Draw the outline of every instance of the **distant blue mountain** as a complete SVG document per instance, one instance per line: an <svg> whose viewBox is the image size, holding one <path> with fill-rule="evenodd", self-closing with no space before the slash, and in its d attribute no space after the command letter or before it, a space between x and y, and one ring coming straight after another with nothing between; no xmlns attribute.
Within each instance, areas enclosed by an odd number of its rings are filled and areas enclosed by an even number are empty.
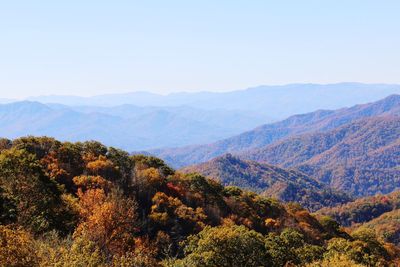
<svg viewBox="0 0 400 267"><path fill-rule="evenodd" d="M0 98L0 104L11 103L17 101L14 99L4 98Z"/></svg>
<svg viewBox="0 0 400 267"><path fill-rule="evenodd" d="M320 109L335 109L378 100L392 94L400 94L400 85L382 84L342 83L324 85L318 84L293 84L278 86L260 86L242 90L221 93L211 92L183 93L175 93L167 95L162 95L144 92L137 92L122 94L101 95L92 97L54 96L33 97L28 100L38 101L44 103L57 103L69 105L100 106L113 106L127 104L143 107L150 106L161 106L165 107L178 106L188 106L196 108L212 110L214 109L227 110L239 110L255 112L274 119L282 119L292 115L314 111Z"/></svg>
<svg viewBox="0 0 400 267"><path fill-rule="evenodd" d="M218 110L204 110L187 107L175 107L171 108L161 107L139 107L131 105L127 105L112 107L97 107L83 106L71 107L59 104L45 104L29 101L0 105L0 137L14 138L27 135L39 136L44 135L51 136L61 140L75 141L98 140L108 145L130 150L138 150L159 147L177 146L214 141L240 132L265 122L269 120L261 116L249 115L243 113Z"/></svg>
<svg viewBox="0 0 400 267"><path fill-rule="evenodd" d="M62 140L77 141L95 139L108 145L122 148L131 151L145 150L210 143L233 136L261 125L296 114L300 114L322 109L335 109L362 103L375 101L395 93L400 94L400 85L347 83L325 85L313 84L295 84L279 86L261 86L248 89L222 93L210 92L186 93L175 93L167 95L161 95L143 92L86 97L68 96L53 96L33 97L26 101L0 105L0 136L13 138L25 135L50 135Z"/></svg>

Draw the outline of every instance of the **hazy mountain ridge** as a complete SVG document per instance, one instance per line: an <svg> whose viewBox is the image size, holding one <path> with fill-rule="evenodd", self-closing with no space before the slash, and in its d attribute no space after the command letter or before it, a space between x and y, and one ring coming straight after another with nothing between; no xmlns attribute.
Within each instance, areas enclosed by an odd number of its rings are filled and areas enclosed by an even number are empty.
<svg viewBox="0 0 400 267"><path fill-rule="evenodd" d="M14 138L27 135L43 135L54 136L62 140L79 141L95 139L100 140L108 145L131 150L146 149L154 147L206 142L210 140L215 140L240 132L249 127L253 127L265 119L261 116L243 114L239 112L215 111L208 111L186 107L163 108L157 107L142 108L129 105L105 108L97 107L70 107L58 104L42 104L38 102L24 101L0 105L0 129L3 137ZM240 124L232 124L235 120L241 122Z"/></svg>
<svg viewBox="0 0 400 267"><path fill-rule="evenodd" d="M343 193L334 191L321 183L313 179L298 171L283 169L273 165L240 159L229 154L216 158L208 162L188 167L180 170L186 173L196 172L209 177L214 178L226 186L230 185L237 186L264 194L270 197L274 197L285 202L297 202L313 211L317 210L325 206L333 206L350 201L351 199Z"/></svg>
<svg viewBox="0 0 400 267"><path fill-rule="evenodd" d="M330 130L355 120L368 117L380 115L400 115L400 95L393 95L381 100L367 104L357 105L350 108L345 108L333 111L329 110L321 110L305 114L292 116L282 121L261 126L255 129L230 138L225 139L209 144L203 145L182 147L170 149L161 149L150 151L152 153L162 158L174 167L181 167L206 161L226 153L238 153L248 150L260 148L282 139L292 136L306 133L321 132Z"/></svg>
<svg viewBox="0 0 400 267"><path fill-rule="evenodd" d="M189 106L204 109L242 110L253 111L272 118L281 119L296 114L306 113L320 109L336 109L361 103L371 102L385 97L391 94L400 94L400 85L382 84L342 83L335 84L294 84L270 86L259 86L246 89L227 92L199 92L191 93L185 92L163 95L146 92L137 92L117 94L101 95L90 97L62 96L47 96L31 97L27 100L37 101L45 103L56 103L77 106L75 105L92 106L115 106L125 104L130 104L140 106Z"/></svg>

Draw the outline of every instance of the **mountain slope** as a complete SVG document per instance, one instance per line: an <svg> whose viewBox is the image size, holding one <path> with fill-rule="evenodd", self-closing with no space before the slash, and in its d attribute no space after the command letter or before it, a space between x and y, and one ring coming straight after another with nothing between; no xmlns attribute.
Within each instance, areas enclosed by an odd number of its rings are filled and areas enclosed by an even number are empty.
<svg viewBox="0 0 400 267"><path fill-rule="evenodd" d="M327 131L358 119L363 118L380 115L400 115L400 95L392 95L382 100L375 102L337 110L333 111L329 110L321 110L301 115L296 115L282 121L261 126L251 131L246 132L239 135L209 144L205 145L191 146L169 149L157 149L150 152L164 159L171 165L177 167L182 167L206 161L226 153L235 153L251 149L263 147L274 142L288 137L300 134Z"/></svg>
<svg viewBox="0 0 400 267"><path fill-rule="evenodd" d="M284 167L295 167L303 172L336 189L346 191L359 196L370 195L378 193L388 193L400 188L400 116L379 116L370 118L358 120L327 132L300 135L277 142L268 146L240 154L244 158L274 164Z"/></svg>
<svg viewBox="0 0 400 267"><path fill-rule="evenodd" d="M224 185L233 185L252 190L269 196L274 197L286 202L298 202L311 210L316 210L324 206L331 206L346 202L350 200L346 195L331 190L322 184L311 178L299 172L291 170L287 170L274 166L240 159L228 154L207 162L182 169L184 173L196 172L206 176L212 177L217 179Z"/></svg>

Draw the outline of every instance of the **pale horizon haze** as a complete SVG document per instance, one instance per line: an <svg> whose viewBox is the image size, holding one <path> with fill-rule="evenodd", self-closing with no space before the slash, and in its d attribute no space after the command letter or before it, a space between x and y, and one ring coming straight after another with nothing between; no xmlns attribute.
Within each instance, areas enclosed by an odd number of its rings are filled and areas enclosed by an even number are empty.
<svg viewBox="0 0 400 267"><path fill-rule="evenodd" d="M179 1L76 1L1 1L0 16L0 98L19 98L42 95L73 95L86 96L137 91L146 91L163 94L182 91L230 91L254 86L299 83L325 83L352 82L400 84L400 33L400 1L384 1L359 0L349 1Z"/></svg>

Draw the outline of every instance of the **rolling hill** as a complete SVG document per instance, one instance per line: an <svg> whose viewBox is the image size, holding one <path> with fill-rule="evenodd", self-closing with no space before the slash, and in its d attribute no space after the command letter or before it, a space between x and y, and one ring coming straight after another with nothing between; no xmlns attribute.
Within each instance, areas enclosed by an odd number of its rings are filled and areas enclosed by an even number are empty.
<svg viewBox="0 0 400 267"><path fill-rule="evenodd" d="M270 197L274 197L285 202L297 202L311 210L314 211L325 206L333 206L350 201L349 197L342 193L334 191L322 184L298 171L283 169L272 165L254 162L255 161L242 160L227 153L226 155L216 158L208 162L185 168L180 171L187 173L196 172L206 176L214 178L226 186L237 186L247 189L252 190Z"/></svg>
<svg viewBox="0 0 400 267"><path fill-rule="evenodd" d="M248 150L261 148L280 140L300 134L322 132L331 130L358 119L371 117L381 115L400 115L400 95L393 95L379 101L336 110L320 110L305 114L292 116L282 121L264 125L247 132L225 139L213 143L202 145L196 145L167 149L157 149L148 152L164 159L171 165L175 167L181 167L195 164L207 161L215 157L228 153L236 153Z"/></svg>

